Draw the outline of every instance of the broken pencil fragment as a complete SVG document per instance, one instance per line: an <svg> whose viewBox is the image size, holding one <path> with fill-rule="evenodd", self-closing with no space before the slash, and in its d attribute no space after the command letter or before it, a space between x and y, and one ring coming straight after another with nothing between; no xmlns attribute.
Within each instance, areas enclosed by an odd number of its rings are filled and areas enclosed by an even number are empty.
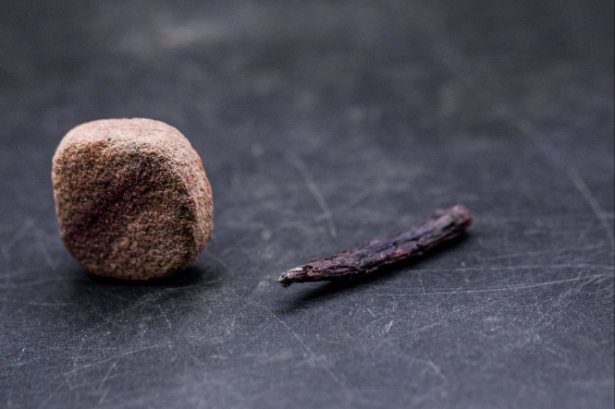
<svg viewBox="0 0 615 409"><path fill-rule="evenodd" d="M371 241L363 245L326 258L318 258L302 266L294 268L282 274L278 280L282 286L286 287L295 282L330 281L361 276L377 271L383 267L417 258L438 245L461 236L470 227L472 219L468 210L463 205L457 205L451 208L437 211L430 218L406 231L387 237Z"/></svg>

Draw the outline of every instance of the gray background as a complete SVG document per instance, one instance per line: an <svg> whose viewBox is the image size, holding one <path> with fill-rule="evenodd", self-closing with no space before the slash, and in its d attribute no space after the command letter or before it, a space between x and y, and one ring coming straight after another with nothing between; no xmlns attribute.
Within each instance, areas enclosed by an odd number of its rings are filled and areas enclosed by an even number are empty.
<svg viewBox="0 0 615 409"><path fill-rule="evenodd" d="M0 2L0 407L213 408L612 408L614 403L613 240L614 191L613 2L609 1L229 1L210 2L116 1L28 1ZM76 124L100 118L140 116L163 120L183 131L203 158L215 197L215 235L198 260L179 278L137 285L94 279L72 260L59 239L50 184L50 159L61 137ZM275 280L283 270L405 228L439 208L463 202L476 218L468 238L426 259L373 280L344 284L308 284L282 289Z"/></svg>

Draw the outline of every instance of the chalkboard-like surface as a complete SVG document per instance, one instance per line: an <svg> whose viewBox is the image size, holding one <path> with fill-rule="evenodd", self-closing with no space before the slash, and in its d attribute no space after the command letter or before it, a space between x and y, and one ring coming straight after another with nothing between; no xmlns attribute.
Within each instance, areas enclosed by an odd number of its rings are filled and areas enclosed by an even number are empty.
<svg viewBox="0 0 615 409"><path fill-rule="evenodd" d="M614 272L613 3L608 1L266 1L162 2L25 1L0 3L0 406L36 408L255 408L612 408L614 403ZM186 135L203 159L215 200L215 231L209 245L182 278L134 285L95 279L72 260L59 239L50 182L51 157L62 136L75 125L97 118L146 117L170 123ZM284 289L276 281L281 271L406 228L440 208L466 204L476 220L468 238L426 259L372 280L350 284L303 284Z"/></svg>

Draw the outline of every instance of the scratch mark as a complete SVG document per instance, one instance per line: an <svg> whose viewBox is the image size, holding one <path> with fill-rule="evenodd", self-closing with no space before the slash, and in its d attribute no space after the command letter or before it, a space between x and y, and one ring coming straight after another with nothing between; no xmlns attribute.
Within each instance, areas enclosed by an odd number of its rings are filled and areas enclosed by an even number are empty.
<svg viewBox="0 0 615 409"><path fill-rule="evenodd" d="M230 289L232 294L236 297L236 292L235 287L233 284L235 281L235 274L234 270L229 267L225 262L224 260L217 256L206 250L208 257L210 257L215 261L221 265L226 271L226 272L229 277L229 281L228 279ZM216 280L212 282L216 282L220 280Z"/></svg>
<svg viewBox="0 0 615 409"><path fill-rule="evenodd" d="M534 142L534 143L549 161L554 168L558 169L563 169L572 183L579 192L590 207L600 223L611 244L611 249L615 254L615 240L614 233L609 225L607 216L598 203L595 197L591 192L584 181L576 170L564 165L561 160L557 150L549 141L542 137L541 133L528 121L522 120L517 122L517 128L525 135Z"/></svg>
<svg viewBox="0 0 615 409"><path fill-rule="evenodd" d="M96 366L101 364L107 362L120 358L147 350L158 348L167 345L153 345L151 346L145 347L130 351L114 356L87 364L82 365L64 373L65 376L75 373L93 366Z"/></svg>
<svg viewBox="0 0 615 409"><path fill-rule="evenodd" d="M45 307L52 307L67 306L72 305L72 303L64 302L33 302L35 301L28 302L24 301L5 298L2 298L0 301L5 302L24 305L38 306Z"/></svg>
<svg viewBox="0 0 615 409"><path fill-rule="evenodd" d="M346 392L347 398L351 401L352 395L343 379L332 370L326 363L322 362L302 339L287 323L265 306L248 300L243 300L248 304L255 306L264 310L267 312L286 328L286 329L297 341L308 354L311 360L317 364L335 381L343 387Z"/></svg>
<svg viewBox="0 0 615 409"><path fill-rule="evenodd" d="M110 388L107 388L102 395L98 402L98 405L104 404L103 403L107 396L109 391L110 391Z"/></svg>
<svg viewBox="0 0 615 409"><path fill-rule="evenodd" d="M599 264L583 263L577 264L566 264L544 265L532 265L512 266L490 267L456 267L436 269L422 268L417 271L428 272L436 272L438 273L450 271L489 271L512 270L514 271L519 270L546 269L551 270L555 270L567 268L594 268L613 269L613 266Z"/></svg>
<svg viewBox="0 0 615 409"><path fill-rule="evenodd" d="M487 215L481 216L481 221L488 224L493 223L524 222L533 221L534 223L539 222L548 222L546 223L557 221L557 222L569 220L576 221L583 221L588 217L588 213L552 213L548 214L539 214L531 216L527 215L523 216L497 216L493 215L491 216ZM610 212L604 212L604 215L607 220L612 220L615 218L615 214ZM593 218L596 216L592 213L589 217Z"/></svg>
<svg viewBox="0 0 615 409"><path fill-rule="evenodd" d="M441 305L449 300L463 288L464 287L460 286L456 288L451 292L445 292L442 294L449 294L449 297L446 297L436 304L435 309L438 311ZM434 293L429 293L432 294Z"/></svg>
<svg viewBox="0 0 615 409"><path fill-rule="evenodd" d="M427 361L427 365L431 368L433 369L433 370L436 374L437 375L444 380L448 379L447 378L446 376L442 374L440 367L437 365L436 365L431 359Z"/></svg>
<svg viewBox="0 0 615 409"><path fill-rule="evenodd" d="M418 275L418 279L422 290L424 295L425 294L426 294L425 286L423 282L422 276L422 272L419 271Z"/></svg>
<svg viewBox="0 0 615 409"><path fill-rule="evenodd" d="M69 390L72 390L68 384L67 382L63 381L56 387L54 391L49 394L41 403L38 407L41 408L45 408L48 406L46 405L54 396L58 396L56 394L61 390L65 383L69 386Z"/></svg>
<svg viewBox="0 0 615 409"><path fill-rule="evenodd" d="M111 317L104 316L104 315L99 312L97 308L93 305L91 301L89 301L88 304L90 308L91 313L92 312L101 319L101 321L105 322L110 325L113 326L120 326L122 325L111 321L110 319Z"/></svg>
<svg viewBox="0 0 615 409"><path fill-rule="evenodd" d="M76 368L77 366L77 361L79 360L81 353L81 351L86 340L82 339L78 349L76 350L74 355L73 358L73 368ZM74 347L73 348L74 350Z"/></svg>
<svg viewBox="0 0 615 409"><path fill-rule="evenodd" d="M38 286L38 285L51 283L70 279L67 277L58 276L54 277L35 280L27 282L13 283L0 283L0 287L5 289L10 288L20 288L32 286ZM32 271L37 271L35 270L24 270L29 272ZM10 272L8 276L9 277L14 272Z"/></svg>
<svg viewBox="0 0 615 409"><path fill-rule="evenodd" d="M162 317L163 317L167 324L170 330L171 329L172 331L172 326L170 322L160 305L157 305L158 308L160 312Z"/></svg>
<svg viewBox="0 0 615 409"><path fill-rule="evenodd" d="M369 308L366 308L366 309L370 314L371 315L373 316L371 317L377 318Z"/></svg>
<svg viewBox="0 0 615 409"><path fill-rule="evenodd" d="M102 379L102 380L97 390L100 392L102 389L111 372L116 366L118 362L119 361L114 361L110 366L108 370ZM107 396L105 392L105 395L102 396ZM104 401L104 397L103 398Z"/></svg>
<svg viewBox="0 0 615 409"><path fill-rule="evenodd" d="M531 251L515 253L505 254L498 256L491 257L481 258L481 261L492 261L513 258L526 257L534 255L545 254L556 254L569 253L575 251L586 251L604 248L604 245L595 245L591 246L588 246L572 248L561 248L549 250L539 251Z"/></svg>
<svg viewBox="0 0 615 409"><path fill-rule="evenodd" d="M20 226L11 239L2 245L1 249L3 254L6 258L9 262L11 258L9 251L16 242L22 238L29 228L33 226L33 219L28 217L24 221Z"/></svg>
<svg viewBox="0 0 615 409"><path fill-rule="evenodd" d="M51 267L52 271L55 271L56 266L54 261L42 240L41 233L41 232L38 228L34 227L34 235L36 240L37 246L42 254L48 266Z"/></svg>
<svg viewBox="0 0 615 409"><path fill-rule="evenodd" d="M615 241L614 234L611 228L604 211L602 209L594 196L583 179L576 170L570 170L568 173L574 185L581 194L592 209L592 210L601 224L609 239L611 244L612 251L615 252Z"/></svg>
<svg viewBox="0 0 615 409"><path fill-rule="evenodd" d="M591 276L577 277L568 279L556 280L533 284L514 285L505 287L485 288L474 290L462 290L461 288L457 288L453 291L431 292L425 295L431 296L434 295L444 295L449 294L453 295L458 293L463 294L494 292L509 291L520 290L554 285L580 281L585 280L589 282L602 278L613 277L613 274L599 274ZM373 296L391 296L391 293L377 293ZM416 296L420 294L412 294ZM407 292L403 293L407 295Z"/></svg>
<svg viewBox="0 0 615 409"><path fill-rule="evenodd" d="M388 333L390 330L394 322L392 319L388 324L386 324L383 331L383 335Z"/></svg>
<svg viewBox="0 0 615 409"><path fill-rule="evenodd" d="M372 194L372 188L367 188L362 191L358 194L350 201L340 206L333 208L337 212L343 212L348 210L357 205L367 198ZM315 219L318 220L325 219L326 217L325 215L321 215Z"/></svg>
<svg viewBox="0 0 615 409"><path fill-rule="evenodd" d="M331 236L336 238L336 228L334 222L332 213L316 183L314 181L305 163L298 157L293 157L290 162L300 173L309 191L317 202L323 213L323 215L326 219L328 223Z"/></svg>

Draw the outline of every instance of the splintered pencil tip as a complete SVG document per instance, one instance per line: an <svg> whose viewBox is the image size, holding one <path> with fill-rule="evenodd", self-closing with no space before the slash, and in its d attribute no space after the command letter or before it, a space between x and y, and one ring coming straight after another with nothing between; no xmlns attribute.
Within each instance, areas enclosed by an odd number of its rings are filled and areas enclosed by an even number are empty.
<svg viewBox="0 0 615 409"><path fill-rule="evenodd" d="M278 279L278 281L282 286L283 287L287 287L291 285L292 284L292 280L288 279L289 278L284 275L286 274L282 274Z"/></svg>
<svg viewBox="0 0 615 409"><path fill-rule="evenodd" d="M283 287L287 287L291 285L295 280L296 275L304 270L300 267L296 267L284 273L282 273L278 279L278 281Z"/></svg>
<svg viewBox="0 0 615 409"><path fill-rule="evenodd" d="M283 287L287 287L291 285L293 281L288 275L288 273L282 273L278 279L278 281Z"/></svg>

